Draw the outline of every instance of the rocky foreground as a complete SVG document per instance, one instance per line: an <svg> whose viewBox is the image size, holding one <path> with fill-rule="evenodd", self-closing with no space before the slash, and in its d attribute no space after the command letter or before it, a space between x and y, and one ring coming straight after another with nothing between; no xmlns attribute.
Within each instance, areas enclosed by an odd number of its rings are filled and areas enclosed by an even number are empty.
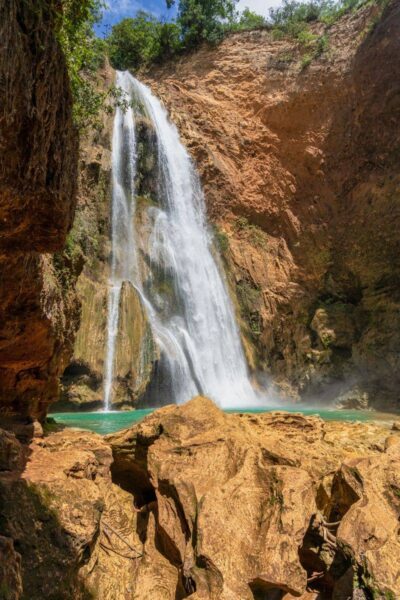
<svg viewBox="0 0 400 600"><path fill-rule="evenodd" d="M196 398L183 407L170 406L160 409L134 427L103 438L93 433L69 430L42 435L40 431L0 432L0 597L5 600L24 599L108 599L173 600L186 598L223 600L286 599L387 599L400 597L399 557L400 475L400 434L377 424L325 422L319 418L285 413L258 415L226 415L205 398Z"/></svg>

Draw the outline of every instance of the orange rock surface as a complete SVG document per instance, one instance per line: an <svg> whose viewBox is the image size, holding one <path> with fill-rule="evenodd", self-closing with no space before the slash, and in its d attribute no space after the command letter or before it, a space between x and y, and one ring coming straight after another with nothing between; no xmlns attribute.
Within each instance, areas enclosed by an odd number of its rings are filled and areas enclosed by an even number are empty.
<svg viewBox="0 0 400 600"><path fill-rule="evenodd" d="M307 48L290 39L274 40L270 31L256 31L231 35L217 47L207 47L146 74L146 81L164 102L196 162L203 181L209 215L230 245L225 254L234 296L238 298L248 353L255 371L267 370L285 393L295 396L336 396L358 386L354 394L381 405L397 403L400 333L398 286L400 274L398 231L400 222L398 165L400 113L399 89L400 71L400 6L392 0L381 16L376 6L350 13L329 27L314 25L314 34L326 36L327 49L304 67ZM317 314L327 327L315 327Z"/></svg>

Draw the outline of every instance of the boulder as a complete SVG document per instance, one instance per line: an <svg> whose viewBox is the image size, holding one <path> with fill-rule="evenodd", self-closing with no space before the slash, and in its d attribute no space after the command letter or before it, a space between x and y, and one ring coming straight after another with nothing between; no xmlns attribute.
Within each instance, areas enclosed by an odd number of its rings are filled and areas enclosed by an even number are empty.
<svg viewBox="0 0 400 600"><path fill-rule="evenodd" d="M374 424L324 423L320 418L286 413L228 415L222 412L208 399L199 397L180 407L169 406L155 412L133 428L107 436L106 441L112 445L114 460L112 470L113 480L132 493L147 534L135 588L139 596L145 588L150 598L183 597L226 600L265 598L315 597L307 592L327 590L338 599L343 590L353 591L354 578L362 569L362 554L356 550L357 527L353 524L350 529L354 537L347 544L352 550L345 551L336 537L337 523L331 530L328 521L344 519L349 507L364 498L364 490L349 464L352 460L379 461L390 452L397 439L385 447L388 430ZM378 576L376 590L397 590L395 579L386 588ZM164 592L167 580L174 591ZM372 519L375 524L382 518L375 514ZM162 582L154 576L155 571L161 574ZM379 561L378 555L372 552L375 561Z"/></svg>

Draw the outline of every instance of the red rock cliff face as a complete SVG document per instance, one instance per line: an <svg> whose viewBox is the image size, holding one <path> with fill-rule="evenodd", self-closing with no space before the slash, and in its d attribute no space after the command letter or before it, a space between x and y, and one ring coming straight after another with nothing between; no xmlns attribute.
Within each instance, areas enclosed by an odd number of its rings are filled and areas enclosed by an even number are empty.
<svg viewBox="0 0 400 600"><path fill-rule="evenodd" d="M395 0L382 12L375 6L347 15L325 32L329 47L308 65L307 50L288 40L274 41L268 31L235 34L215 49L204 48L174 65L152 71L146 78L154 90L163 99L196 161L203 180L209 214L218 227L245 332L247 348L254 370L267 370L285 391L297 397L335 395L352 389L358 398L382 403L396 403L400 368L400 266L399 262L400 190L400 139L397 133L400 125L400 4ZM323 34L323 26L315 26L317 34Z"/></svg>
<svg viewBox="0 0 400 600"><path fill-rule="evenodd" d="M62 249L74 216L76 175L78 152L78 138L72 123L71 108L72 103L64 58L54 34L54 11L58 4L50 0L38 3L1 0L0 5L0 37L2 41L0 53L0 346L0 412L43 417L48 402L56 396L58 376L68 351L78 307L74 293L68 283L65 270L68 266L56 261L47 253Z"/></svg>

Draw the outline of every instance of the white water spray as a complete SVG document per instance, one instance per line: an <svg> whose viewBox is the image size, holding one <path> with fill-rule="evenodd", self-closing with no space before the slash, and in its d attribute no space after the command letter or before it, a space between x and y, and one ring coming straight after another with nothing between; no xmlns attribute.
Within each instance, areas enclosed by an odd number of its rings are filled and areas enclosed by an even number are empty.
<svg viewBox="0 0 400 600"><path fill-rule="evenodd" d="M106 410L110 408L121 287L124 280L130 281L141 296L161 357L159 394L166 395L158 401L182 403L197 394L207 395L222 407L256 406L260 402L249 381L245 359L231 301L225 284L212 253L212 237L206 225L204 200L198 176L186 150L180 141L176 127L169 121L166 111L149 89L126 72L117 74L117 84L132 102L141 105L155 130L158 156L158 193L157 204L147 209L151 230L148 240L148 267L145 281L138 265L138 255L134 232L136 149L135 120L139 115L139 109L116 110L113 139L112 260L110 283L104 405ZM162 299L156 283L161 279L170 281L173 298Z"/></svg>

